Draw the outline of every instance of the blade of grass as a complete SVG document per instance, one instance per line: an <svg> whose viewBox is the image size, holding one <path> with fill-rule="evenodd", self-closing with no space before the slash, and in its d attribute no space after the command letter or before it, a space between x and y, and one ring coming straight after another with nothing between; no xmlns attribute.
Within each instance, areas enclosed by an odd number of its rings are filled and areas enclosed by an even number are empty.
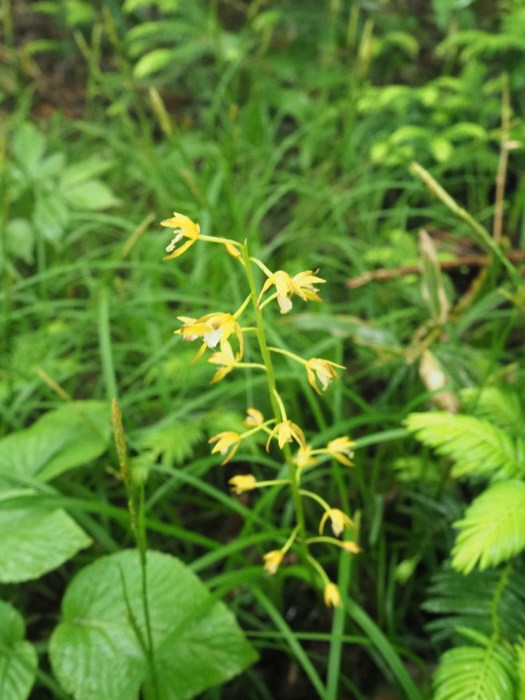
<svg viewBox="0 0 525 700"><path fill-rule="evenodd" d="M375 623L359 604L351 599L346 599L344 605L346 612L365 633L370 639L374 647L379 653L384 660L398 684L404 693L403 697L407 700L424 700L423 696L415 684L408 672L397 652L387 638Z"/></svg>
<svg viewBox="0 0 525 700"><path fill-rule="evenodd" d="M320 677L294 633L277 609L265 594L259 589L254 587L251 592L264 609L276 627L282 634L289 647L297 661L305 672L320 698L325 698L325 688Z"/></svg>

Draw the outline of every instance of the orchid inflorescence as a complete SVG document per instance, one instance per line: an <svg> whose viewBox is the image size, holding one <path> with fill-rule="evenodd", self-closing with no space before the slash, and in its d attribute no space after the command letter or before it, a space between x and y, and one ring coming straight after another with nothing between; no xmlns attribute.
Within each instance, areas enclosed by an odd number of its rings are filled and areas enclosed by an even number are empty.
<svg viewBox="0 0 525 700"><path fill-rule="evenodd" d="M336 437L319 449L309 445L301 427L289 419L281 396L276 387L272 357L277 354L285 355L304 367L309 384L318 395L326 390L343 366L326 359L314 357L306 360L287 350L269 346L266 340L262 310L275 300L282 315L292 311L294 296L306 301L321 302L317 286L326 282L317 275L317 271L306 270L292 276L283 270L272 271L258 259L249 255L247 245L231 239L201 234L199 225L183 214L174 213L173 217L162 221L162 225L173 230L173 237L166 249L165 261L179 257L198 241L220 245L243 266L251 291L235 312L214 311L199 318L179 316L182 326L175 332L186 341L197 341L201 343L192 363L209 350L208 362L218 367L210 382L219 382L235 369L254 368L265 373L273 415L266 419L258 408L248 407L243 432L224 431L210 438L211 453L221 455L223 466L233 459L242 442L259 433L266 436L265 448L268 453L275 442L288 466L288 478L258 481L253 474L235 475L228 481L234 494L285 484L290 487L297 523L283 547L264 554L264 569L270 574L276 573L289 549L296 543L304 558L319 575L323 583L325 604L335 606L341 605L341 596L336 584L331 581L322 566L310 553L310 545L317 543L332 544L352 554L361 550L355 541L342 539L343 532L354 527L352 520L343 511L332 507L317 494L301 488L301 475L307 469L313 468L323 460L332 458L345 467L352 467L353 443L347 436ZM302 498L314 499L322 509L318 536L307 537ZM245 347L244 335L247 330L256 331L262 362L244 362ZM251 304L257 327L242 327L240 317ZM262 271L266 278L260 290L256 289L253 271L254 265ZM334 537L324 535L323 531L329 520ZM290 448L296 446L295 454Z"/></svg>

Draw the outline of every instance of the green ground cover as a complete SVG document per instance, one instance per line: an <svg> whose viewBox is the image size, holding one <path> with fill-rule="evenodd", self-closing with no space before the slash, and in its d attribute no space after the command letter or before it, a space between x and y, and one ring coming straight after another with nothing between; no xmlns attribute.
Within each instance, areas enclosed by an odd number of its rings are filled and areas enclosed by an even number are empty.
<svg viewBox="0 0 525 700"><path fill-rule="evenodd" d="M346 1L174 0L57 0L33 2L2 0L0 55L0 325L0 697L93 699L260 698L511 700L525 697L525 576L524 285L525 6L521 0ZM176 232L199 238L180 257L162 260ZM187 321L242 309L243 315L213 329ZM244 425L248 406L262 411L264 424ZM321 279L298 287L296 275L306 271ZM303 362L316 357L335 364L312 365L309 375ZM245 476L274 485L246 488ZM177 211L189 218L161 227ZM191 362L204 338L205 353Z"/></svg>

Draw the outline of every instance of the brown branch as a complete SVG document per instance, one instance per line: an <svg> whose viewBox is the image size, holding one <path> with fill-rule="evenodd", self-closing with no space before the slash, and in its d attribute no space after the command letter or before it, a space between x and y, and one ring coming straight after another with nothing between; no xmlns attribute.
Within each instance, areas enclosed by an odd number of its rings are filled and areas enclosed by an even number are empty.
<svg viewBox="0 0 525 700"><path fill-rule="evenodd" d="M388 281L411 274L421 274L422 270L422 265L414 265L394 268L386 268L369 271L357 277L351 278L345 282L348 287L354 289L374 281ZM459 257L453 260L443 261L439 261L439 266L441 270L449 270L458 268L463 266L484 267L490 263L491 259L489 256L473 254ZM506 253L508 260L514 263L525 261L525 250L511 250Z"/></svg>

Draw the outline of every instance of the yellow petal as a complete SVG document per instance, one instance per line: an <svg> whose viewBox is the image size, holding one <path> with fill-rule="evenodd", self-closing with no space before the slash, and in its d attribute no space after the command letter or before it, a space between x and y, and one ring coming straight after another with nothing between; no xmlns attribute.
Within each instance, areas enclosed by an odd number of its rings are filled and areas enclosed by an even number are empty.
<svg viewBox="0 0 525 700"><path fill-rule="evenodd" d="M326 606L341 607L342 602L339 590L336 584L332 582L328 581L325 585L324 592L324 601Z"/></svg>

